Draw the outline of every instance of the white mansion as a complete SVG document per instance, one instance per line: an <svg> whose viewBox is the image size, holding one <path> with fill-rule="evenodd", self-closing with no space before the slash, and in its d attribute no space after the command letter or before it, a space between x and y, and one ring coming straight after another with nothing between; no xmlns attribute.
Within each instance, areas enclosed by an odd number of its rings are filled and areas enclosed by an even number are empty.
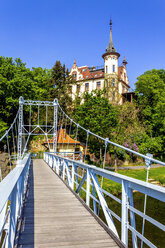
<svg viewBox="0 0 165 248"><path fill-rule="evenodd" d="M124 56L124 58L121 66L118 66L118 59L120 55L114 47L112 39L112 23L110 20L110 37L109 44L105 52L102 56L104 60L104 67L100 68L101 67L91 67L85 66L77 67L75 60L70 72L74 79L76 79L76 84L72 86L72 99L74 100L77 96L81 96L85 92L89 92L89 94L92 90L101 89L106 89L105 96L113 103L118 104L122 104L124 100L123 99L122 94L128 92L130 87L129 86L129 81L127 75L126 65L127 63Z"/></svg>

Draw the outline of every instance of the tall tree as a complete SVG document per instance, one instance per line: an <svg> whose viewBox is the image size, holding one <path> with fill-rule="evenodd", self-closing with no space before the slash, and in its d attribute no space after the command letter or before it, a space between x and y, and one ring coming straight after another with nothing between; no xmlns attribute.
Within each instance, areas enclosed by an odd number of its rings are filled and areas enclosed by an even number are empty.
<svg viewBox="0 0 165 248"><path fill-rule="evenodd" d="M100 91L95 91L91 93L92 94L86 93L83 99L84 103L80 105L75 107L74 114L74 119L82 126L90 130L96 134L102 136L102 137L112 139L113 135L113 133L116 129L117 123L118 123L117 114L117 110L109 103L108 99L101 96L106 92ZM102 159L102 157L104 146L104 142L99 139L95 138L90 135L89 138L89 144L88 146L91 153L95 153L95 154L98 158ZM83 133L81 138L86 137Z"/></svg>
<svg viewBox="0 0 165 248"><path fill-rule="evenodd" d="M64 111L70 110L72 105L72 86L75 82L71 76L70 77L68 69L65 68L65 65L61 65L61 63L60 61L56 61L56 62L53 68L52 67L51 78L49 82L49 94L50 100L54 100L52 99L57 98L60 104Z"/></svg>
<svg viewBox="0 0 165 248"><path fill-rule="evenodd" d="M165 70L156 70L154 69L146 72L138 78L138 80L135 85L136 85L137 103L140 109L140 115L139 115L143 122L146 126L146 131L147 135L145 144L143 144L144 149L148 149L150 143L150 150L152 153L159 154L158 156L164 155L165 147L165 110Z"/></svg>
<svg viewBox="0 0 165 248"><path fill-rule="evenodd" d="M1 120L0 127L3 132L4 126L8 127L7 126L12 123L18 109L19 97L23 95L24 99L37 99L41 100L45 99L47 93L44 87L45 83L42 80L36 79L36 75L40 76L39 75L43 69L39 72L36 72L36 70L31 70L25 66L25 64L19 58L14 61L12 58L4 57L0 57L0 110ZM45 78L47 77L47 73L45 71ZM42 83L44 84L42 88ZM2 123L3 120L3 125Z"/></svg>

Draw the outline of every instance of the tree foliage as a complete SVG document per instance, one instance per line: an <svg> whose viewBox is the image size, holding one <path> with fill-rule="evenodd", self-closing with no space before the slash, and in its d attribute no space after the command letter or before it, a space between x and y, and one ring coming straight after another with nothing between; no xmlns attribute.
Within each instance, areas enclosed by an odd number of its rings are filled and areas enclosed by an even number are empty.
<svg viewBox="0 0 165 248"><path fill-rule="evenodd" d="M49 87L48 92L50 100L52 100L55 98L57 98L60 104L64 111L70 110L72 104L71 87L75 82L71 76L70 77L68 69L65 68L65 65L61 65L60 61L56 61L56 62L52 69L51 73L51 77L48 85Z"/></svg>
<svg viewBox="0 0 165 248"><path fill-rule="evenodd" d="M118 123L117 114L117 110L109 102L107 98L102 97L102 93L103 95L105 93L101 91L95 91L90 94L89 93L85 93L83 100L84 102L80 105L75 107L74 114L74 119L82 126L100 136L111 139L112 135L115 131ZM104 142L90 135L89 139L89 143L90 152L94 152L96 156L101 158L102 154L102 150L104 147Z"/></svg>
<svg viewBox="0 0 165 248"><path fill-rule="evenodd" d="M45 69L39 68L31 70L25 66L25 64L19 59L15 59L15 61L11 58L0 57L0 109L1 121L0 125L1 129L0 132L3 131L4 127L9 125L13 120L15 116L18 109L18 101L20 96L22 96L26 99L32 99L43 100L46 96L46 92L45 85L49 78L49 73Z"/></svg>
<svg viewBox="0 0 165 248"><path fill-rule="evenodd" d="M136 83L136 89L135 91L137 95L137 104L140 109L139 115L139 119L141 119L145 126L146 132L142 146L143 147L142 151L144 152L144 148L147 151L149 150L149 146L151 152L160 156L164 153L165 141L165 70L157 70L153 69L155 70L148 71L139 77Z"/></svg>
<svg viewBox="0 0 165 248"><path fill-rule="evenodd" d="M107 137L111 140L115 142L145 154L148 152L152 153L159 158L163 159L165 148L165 70L151 70L138 77L135 91L137 98L136 103L126 103L120 106L114 106L109 103L108 99L104 97L106 91L93 91L91 94L85 93L82 99L76 98L74 105L72 101L71 88L75 82L64 65L57 61L51 70L41 68L41 67L29 69L19 58L14 60L7 57L0 57L0 134L2 135L14 118L18 109L18 100L21 95L24 99L41 100L54 100L56 97L64 111L71 115L74 120L87 129L89 129L96 134L105 138ZM96 156L101 158L104 148L104 142L89 135L89 146L90 152L95 153ZM79 135L80 141L86 141L86 134L80 131ZM117 149L118 156L125 158L126 154L121 149ZM45 117L44 111L40 116L41 120ZM111 146L108 151L114 152Z"/></svg>

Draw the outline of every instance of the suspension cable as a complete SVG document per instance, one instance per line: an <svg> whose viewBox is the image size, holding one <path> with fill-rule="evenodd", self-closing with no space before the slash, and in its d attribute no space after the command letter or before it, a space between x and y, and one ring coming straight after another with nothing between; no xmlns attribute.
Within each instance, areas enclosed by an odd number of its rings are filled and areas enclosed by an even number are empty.
<svg viewBox="0 0 165 248"><path fill-rule="evenodd" d="M76 145L78 133L79 124L77 124L76 135L75 143L74 152L74 159L75 161L76 149Z"/></svg>
<svg viewBox="0 0 165 248"><path fill-rule="evenodd" d="M39 104L38 106L38 127L39 125Z"/></svg>
<svg viewBox="0 0 165 248"><path fill-rule="evenodd" d="M87 134L86 143L85 149L84 162L85 163L86 156L87 150L88 141L89 135L89 130L87 130Z"/></svg>
<svg viewBox="0 0 165 248"><path fill-rule="evenodd" d="M10 169L11 171L11 159L10 150L8 137L8 133L6 134L7 142L8 151L9 157Z"/></svg>
<svg viewBox="0 0 165 248"><path fill-rule="evenodd" d="M46 106L46 134L47 132L47 104Z"/></svg>
<svg viewBox="0 0 165 248"><path fill-rule="evenodd" d="M103 169L105 169L105 163L107 150L108 140L108 138L106 138L105 141L105 145L104 156L103 165ZM102 189L103 183L103 177L102 175L101 185L101 189Z"/></svg>
<svg viewBox="0 0 165 248"><path fill-rule="evenodd" d="M69 136L68 138L67 151L69 147L69 140L71 133L72 122L72 118L70 121Z"/></svg>
<svg viewBox="0 0 165 248"><path fill-rule="evenodd" d="M150 167L152 163L151 160L147 159L145 160L147 167L146 182L148 182L149 174ZM147 200L147 196L145 193L144 206L144 211L143 212L145 216L146 213ZM142 231L142 235L144 235L145 222L145 218L143 217ZM148 157L152 158L152 155L151 154L147 154L148 156ZM141 239L141 248L143 247L143 242Z"/></svg>
<svg viewBox="0 0 165 248"><path fill-rule="evenodd" d="M145 159L149 159L149 157L145 155L130 149L124 146L118 144L109 140L108 139L108 143L120 148L132 153ZM105 141L105 138L102 137L94 133L89 130L89 133L94 136L100 139L101 140ZM161 165L165 166L165 163L156 159L152 158L150 158L151 161L157 163L161 164ZM61 105L58 105L61 110L65 115L67 118L71 120L71 118L64 112L60 106ZM88 130L80 125L78 126L83 130L87 132ZM72 122L76 125L78 124L74 121Z"/></svg>
<svg viewBox="0 0 165 248"><path fill-rule="evenodd" d="M29 115L29 132L31 132L31 106L30 104Z"/></svg>
<svg viewBox="0 0 165 248"><path fill-rule="evenodd" d="M15 147L15 140L14 136L13 127L12 128L12 134L13 146L14 154L16 154Z"/></svg>

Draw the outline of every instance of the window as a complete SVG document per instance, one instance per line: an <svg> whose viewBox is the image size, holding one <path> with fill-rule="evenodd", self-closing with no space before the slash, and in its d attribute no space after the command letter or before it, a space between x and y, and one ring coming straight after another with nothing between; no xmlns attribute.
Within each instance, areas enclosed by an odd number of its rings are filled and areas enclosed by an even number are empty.
<svg viewBox="0 0 165 248"><path fill-rule="evenodd" d="M77 88L77 93L81 92L80 91L80 85L78 83Z"/></svg>
<svg viewBox="0 0 165 248"><path fill-rule="evenodd" d="M106 66L106 73L108 73L108 66Z"/></svg>
<svg viewBox="0 0 165 248"><path fill-rule="evenodd" d="M100 82L96 82L96 89L99 89L97 90L101 89L101 82L99 81Z"/></svg>
<svg viewBox="0 0 165 248"><path fill-rule="evenodd" d="M112 80L113 84L113 87L115 87L115 79Z"/></svg>
<svg viewBox="0 0 165 248"><path fill-rule="evenodd" d="M89 83L85 83L85 91L89 91Z"/></svg>
<svg viewBox="0 0 165 248"><path fill-rule="evenodd" d="M112 71L115 72L115 65L112 66Z"/></svg>
<svg viewBox="0 0 165 248"><path fill-rule="evenodd" d="M73 73L72 75L74 80L75 79L76 81L77 77L77 73Z"/></svg>
<svg viewBox="0 0 165 248"><path fill-rule="evenodd" d="M85 67L82 71L84 72L88 70L86 69Z"/></svg>
<svg viewBox="0 0 165 248"><path fill-rule="evenodd" d="M113 100L115 100L115 92L113 92Z"/></svg>

